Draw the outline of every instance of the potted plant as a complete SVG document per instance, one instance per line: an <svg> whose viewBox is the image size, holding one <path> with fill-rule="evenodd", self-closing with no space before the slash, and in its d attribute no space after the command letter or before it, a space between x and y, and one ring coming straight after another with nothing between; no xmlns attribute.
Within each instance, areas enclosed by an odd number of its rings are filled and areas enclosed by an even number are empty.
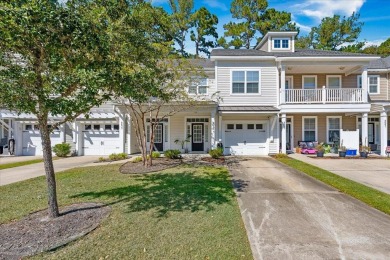
<svg viewBox="0 0 390 260"><path fill-rule="evenodd" d="M342 157L346 157L346 147L341 145L338 149L339 156Z"/></svg>
<svg viewBox="0 0 390 260"><path fill-rule="evenodd" d="M338 151L338 147L336 143L332 148L331 146L330 152L332 153L336 153L337 155Z"/></svg>
<svg viewBox="0 0 390 260"><path fill-rule="evenodd" d="M177 139L173 142L176 144L179 144L180 143L182 151L182 152L187 153L188 153L188 148L186 147L186 143L190 142L191 135L188 135L186 139L181 140Z"/></svg>
<svg viewBox="0 0 390 260"><path fill-rule="evenodd" d="M325 152L325 148L323 144L320 144L316 146L317 153L317 157L323 157Z"/></svg>
<svg viewBox="0 0 390 260"><path fill-rule="evenodd" d="M369 151L370 153L370 147L368 146L364 146L364 145L360 147L360 157L367 158L368 156Z"/></svg>
<svg viewBox="0 0 390 260"><path fill-rule="evenodd" d="M302 147L298 146L295 148L295 152L298 154L302 153L301 152L301 148Z"/></svg>

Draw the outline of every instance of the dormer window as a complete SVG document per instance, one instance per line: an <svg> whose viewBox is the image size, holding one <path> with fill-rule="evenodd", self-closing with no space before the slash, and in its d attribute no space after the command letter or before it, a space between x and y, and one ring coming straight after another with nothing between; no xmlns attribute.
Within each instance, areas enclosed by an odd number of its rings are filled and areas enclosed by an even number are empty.
<svg viewBox="0 0 390 260"><path fill-rule="evenodd" d="M276 38L278 39L273 39L273 49L280 50L285 50L290 49L289 45L290 39L286 38Z"/></svg>

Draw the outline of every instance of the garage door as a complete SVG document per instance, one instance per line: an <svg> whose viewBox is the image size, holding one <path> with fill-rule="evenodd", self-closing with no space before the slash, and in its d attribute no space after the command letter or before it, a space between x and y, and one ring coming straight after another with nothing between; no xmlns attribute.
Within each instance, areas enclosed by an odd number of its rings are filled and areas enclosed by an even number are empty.
<svg viewBox="0 0 390 260"><path fill-rule="evenodd" d="M85 125L85 129L83 132L83 147L84 155L109 155L113 153L118 153L122 152L120 149L119 126L115 124L113 126L112 124L98 125Z"/></svg>
<svg viewBox="0 0 390 260"><path fill-rule="evenodd" d="M266 123L261 123L257 122L243 122L225 123L225 153L233 155L268 155L269 151L267 143L268 134L267 130Z"/></svg>
<svg viewBox="0 0 390 260"><path fill-rule="evenodd" d="M39 131L37 127L37 125L27 124L26 124L23 131L22 136L23 148L22 155L31 156L41 155L43 154L41 136ZM51 135L51 145L53 146L57 144L61 143L60 132L59 130L55 130Z"/></svg>

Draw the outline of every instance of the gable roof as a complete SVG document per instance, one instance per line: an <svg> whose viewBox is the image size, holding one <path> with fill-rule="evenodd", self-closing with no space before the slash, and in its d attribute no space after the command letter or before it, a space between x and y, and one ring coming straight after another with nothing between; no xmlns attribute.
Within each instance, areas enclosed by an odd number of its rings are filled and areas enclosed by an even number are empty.
<svg viewBox="0 0 390 260"><path fill-rule="evenodd" d="M385 58L381 58L377 60L371 61L368 67L368 69L373 69L371 70L380 69L390 69L390 56L389 56Z"/></svg>

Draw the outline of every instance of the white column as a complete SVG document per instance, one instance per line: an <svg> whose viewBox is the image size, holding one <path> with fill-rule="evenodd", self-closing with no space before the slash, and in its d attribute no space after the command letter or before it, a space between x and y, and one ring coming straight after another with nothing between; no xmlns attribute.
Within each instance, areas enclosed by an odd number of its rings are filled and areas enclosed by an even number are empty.
<svg viewBox="0 0 390 260"><path fill-rule="evenodd" d="M120 144L119 149L121 153L125 152L125 136L126 138L125 131L125 126L124 122L123 117L121 114L119 117L119 136Z"/></svg>
<svg viewBox="0 0 390 260"><path fill-rule="evenodd" d="M78 156L84 155L83 146L83 134L82 130L83 124L82 126L81 122L76 122L76 132L77 136L76 147Z"/></svg>
<svg viewBox="0 0 390 260"><path fill-rule="evenodd" d="M285 82L286 84L285 71L285 67L283 66L281 66L281 77L280 75L281 80L280 85L281 85L280 90L281 91L280 96L280 104L285 104L286 102L286 89Z"/></svg>
<svg viewBox="0 0 390 260"><path fill-rule="evenodd" d="M211 127L211 147L213 150L216 146L216 131L215 118L216 112L214 109L211 113L211 120L210 124L211 123L210 127Z"/></svg>
<svg viewBox="0 0 390 260"><path fill-rule="evenodd" d="M13 133L15 141L15 155L17 156L21 156L23 153L23 130L22 128L23 124L19 122L15 122L14 127L14 133Z"/></svg>
<svg viewBox="0 0 390 260"><path fill-rule="evenodd" d="M59 126L60 134L60 138L61 142L65 143L66 142L66 138L65 133L66 123L63 124Z"/></svg>
<svg viewBox="0 0 390 260"><path fill-rule="evenodd" d="M128 132L126 133L127 137L128 144L127 144L128 146L127 153L130 154L132 153L131 145L132 143L131 136L132 130L133 132L132 127L132 125L130 116L128 116L126 122L128 128ZM170 124L170 121L169 122Z"/></svg>
<svg viewBox="0 0 390 260"><path fill-rule="evenodd" d="M361 80L362 78L362 88L363 102L368 102L368 86L367 86L368 84L367 69L365 68L362 73Z"/></svg>
<svg viewBox="0 0 390 260"><path fill-rule="evenodd" d="M218 120L218 142L222 142L222 117L223 116L219 115Z"/></svg>
<svg viewBox="0 0 390 260"><path fill-rule="evenodd" d="M287 142L286 131L286 126L287 122L286 118L286 114L282 114L281 117L281 153L287 154L286 153L286 146Z"/></svg>
<svg viewBox="0 0 390 260"><path fill-rule="evenodd" d="M380 115L380 123L381 131L380 129L381 137L381 154L382 156L386 156L386 151L388 136L388 125L387 118L388 116L386 111L382 111Z"/></svg>
<svg viewBox="0 0 390 260"><path fill-rule="evenodd" d="M362 145L367 146L368 146L368 113L363 113L362 116L362 122L361 120L362 128Z"/></svg>

